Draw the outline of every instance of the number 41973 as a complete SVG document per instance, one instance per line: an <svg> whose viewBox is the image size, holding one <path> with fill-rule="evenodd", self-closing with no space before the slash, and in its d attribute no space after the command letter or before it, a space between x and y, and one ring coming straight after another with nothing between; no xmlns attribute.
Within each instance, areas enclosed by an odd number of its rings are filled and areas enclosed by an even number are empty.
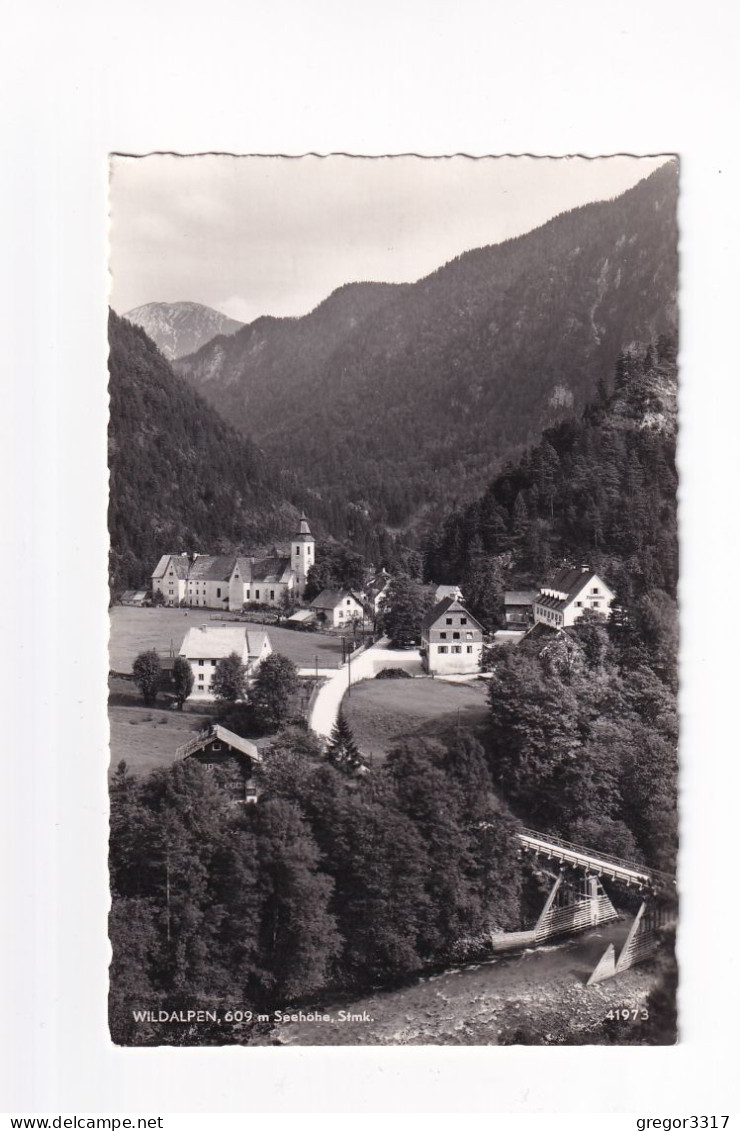
<svg viewBox="0 0 740 1131"><path fill-rule="evenodd" d="M610 1009L605 1016L607 1020L624 1021L638 1021L647 1021L649 1018L649 1013L647 1009L643 1008L635 1008L631 1009L625 1008L620 1009Z"/></svg>

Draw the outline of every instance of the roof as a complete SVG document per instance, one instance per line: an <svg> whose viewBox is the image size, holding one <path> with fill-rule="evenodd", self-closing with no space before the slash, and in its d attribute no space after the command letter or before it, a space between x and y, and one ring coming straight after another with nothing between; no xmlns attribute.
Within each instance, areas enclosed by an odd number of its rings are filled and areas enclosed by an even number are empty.
<svg viewBox="0 0 740 1131"><path fill-rule="evenodd" d="M262 762L262 756L255 744L220 725L215 723L206 731L202 731L192 739L178 747L176 753L176 758L183 758L188 757L204 749L211 741L218 740L224 742L240 753L255 761Z"/></svg>
<svg viewBox="0 0 740 1131"><path fill-rule="evenodd" d="M461 591L460 587L457 585L448 585L442 584L437 586L436 586L434 594L435 600L440 601L446 597L459 598Z"/></svg>
<svg viewBox="0 0 740 1131"><path fill-rule="evenodd" d="M314 619L315 615L311 609L299 609L287 619L287 623L304 623L310 620Z"/></svg>
<svg viewBox="0 0 740 1131"><path fill-rule="evenodd" d="M483 632L483 627L469 612L462 602L454 597L446 597L442 601L438 602L435 606L424 618L422 622L422 629L430 629L441 617L451 612L464 614Z"/></svg>
<svg viewBox="0 0 740 1131"><path fill-rule="evenodd" d="M538 604L545 604L546 599L542 595L543 590L553 590L559 593L565 594L564 605L568 604L582 592L584 588L594 580L599 581L613 598L614 594L598 575L595 571L588 567L584 566L580 568L565 567L540 587L540 594L537 598ZM556 607L563 608L562 604ZM556 608L551 605L546 607Z"/></svg>
<svg viewBox="0 0 740 1131"><path fill-rule="evenodd" d="M211 580L228 582L234 569L235 555L221 556L199 555L192 564L189 575L190 580Z"/></svg>
<svg viewBox="0 0 740 1131"><path fill-rule="evenodd" d="M251 563L251 582L277 583L283 580L285 573L291 570L291 561L289 557L270 557L256 560Z"/></svg>
<svg viewBox="0 0 740 1131"><path fill-rule="evenodd" d="M357 604L361 605L360 601L351 591L325 589L312 601L310 607L318 609L334 609L345 602L349 597L358 603Z"/></svg>
<svg viewBox="0 0 740 1131"><path fill-rule="evenodd" d="M190 659L218 659L226 657L235 651L241 658L248 647L247 630L242 627L220 627L202 626L189 629L180 648L180 654ZM251 633L255 636L265 634Z"/></svg>
<svg viewBox="0 0 740 1131"><path fill-rule="evenodd" d="M189 561L188 556L181 554L165 554L160 559L156 567L151 576L155 579L164 576L167 570L168 563L172 562L172 567L176 577L179 579L184 579L188 577Z"/></svg>
<svg viewBox="0 0 740 1131"><path fill-rule="evenodd" d="M266 643L269 647L271 651L269 636L266 632L247 629L246 634L248 653L250 657L260 655Z"/></svg>
<svg viewBox="0 0 740 1131"><path fill-rule="evenodd" d="M506 606L513 605L531 605L538 596L538 590L535 589L531 590L526 590L506 591L504 595L504 602Z"/></svg>
<svg viewBox="0 0 740 1131"><path fill-rule="evenodd" d="M558 598L539 594L536 599L537 605L553 611L563 611L568 603L568 599Z"/></svg>

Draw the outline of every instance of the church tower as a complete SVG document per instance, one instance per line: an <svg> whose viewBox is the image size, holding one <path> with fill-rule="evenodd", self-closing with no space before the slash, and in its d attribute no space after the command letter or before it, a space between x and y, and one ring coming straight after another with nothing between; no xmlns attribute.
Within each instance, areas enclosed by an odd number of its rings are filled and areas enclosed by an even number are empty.
<svg viewBox="0 0 740 1131"><path fill-rule="evenodd" d="M315 540L310 530L308 521L304 513L300 519L298 532L293 537L291 552L291 562L296 578L296 592L302 596L307 580L308 571L315 561Z"/></svg>

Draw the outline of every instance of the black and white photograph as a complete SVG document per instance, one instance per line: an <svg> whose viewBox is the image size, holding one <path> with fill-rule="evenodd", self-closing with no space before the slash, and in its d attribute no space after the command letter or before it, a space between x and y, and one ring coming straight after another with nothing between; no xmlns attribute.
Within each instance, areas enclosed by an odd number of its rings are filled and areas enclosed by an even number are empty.
<svg viewBox="0 0 740 1131"><path fill-rule="evenodd" d="M109 158L108 433L110 823L109 1032L115 1046L657 1046L680 1041L677 996L679 726L677 465L679 157L669 152L646 155L411 156L114 153Z"/></svg>

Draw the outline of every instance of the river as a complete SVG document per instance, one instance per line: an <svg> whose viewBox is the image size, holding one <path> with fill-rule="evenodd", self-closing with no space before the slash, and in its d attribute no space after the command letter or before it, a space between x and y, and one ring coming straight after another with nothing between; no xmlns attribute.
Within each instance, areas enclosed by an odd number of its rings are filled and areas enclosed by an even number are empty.
<svg viewBox="0 0 740 1131"><path fill-rule="evenodd" d="M651 966L639 966L606 982L587 988L587 978L610 942L619 950L632 920L625 919L559 942L418 978L414 985L392 990L379 991L354 1000L303 1011L310 1018L276 1023L263 1043L286 1045L482 1045L520 1043L582 1043L592 1033L597 1044L604 1039L597 1031L611 1009L637 1010L639 1017L616 1023L620 1028L620 1037L638 1041L642 1007L657 978ZM323 1019L309 1019L318 1013Z"/></svg>

